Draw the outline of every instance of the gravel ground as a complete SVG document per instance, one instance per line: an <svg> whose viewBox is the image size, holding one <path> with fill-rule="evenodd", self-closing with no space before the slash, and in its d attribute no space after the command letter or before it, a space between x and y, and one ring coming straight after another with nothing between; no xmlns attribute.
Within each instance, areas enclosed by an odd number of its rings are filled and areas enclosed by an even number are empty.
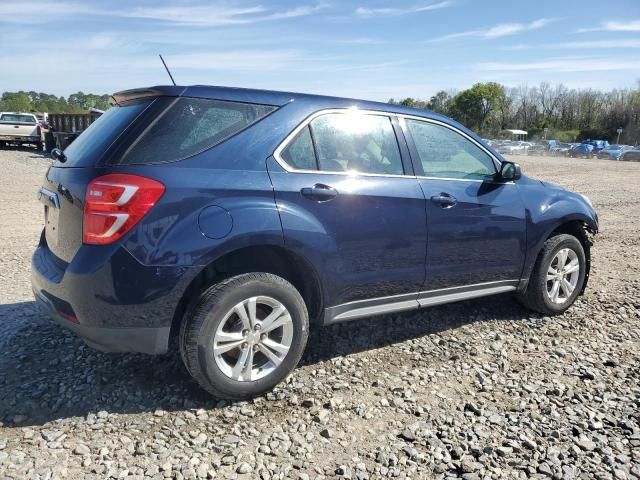
<svg viewBox="0 0 640 480"><path fill-rule="evenodd" d="M113 355L93 351L71 334L57 327L36 311L29 288L29 262L44 219L34 194L49 161L30 151L0 151L0 478L294 478L545 478L640 478L640 260L640 163L529 157L518 158L526 172L589 195L600 212L602 232L596 239L592 278L586 295L565 315L550 319L528 312L506 295L329 327L313 334L301 366L273 393L251 402L232 404L210 398L197 387L174 356Z"/></svg>

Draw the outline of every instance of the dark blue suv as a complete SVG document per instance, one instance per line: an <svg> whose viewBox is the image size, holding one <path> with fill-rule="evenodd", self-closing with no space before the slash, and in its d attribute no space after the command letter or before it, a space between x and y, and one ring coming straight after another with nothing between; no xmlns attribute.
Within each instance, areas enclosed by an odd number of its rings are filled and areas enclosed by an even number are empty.
<svg viewBox="0 0 640 480"><path fill-rule="evenodd" d="M58 150L38 195L44 206L46 224L31 264L34 295L55 319L100 350L165 353L175 337L188 370L207 391L224 398L248 398L272 388L294 368L303 353L310 327L512 291L525 305L546 315L563 313L584 289L589 275L591 235L598 231L598 218L588 198L554 185L522 176L518 165L507 161L460 124L434 113L381 103L292 93L203 86L164 86L115 93L112 107L63 152Z"/></svg>

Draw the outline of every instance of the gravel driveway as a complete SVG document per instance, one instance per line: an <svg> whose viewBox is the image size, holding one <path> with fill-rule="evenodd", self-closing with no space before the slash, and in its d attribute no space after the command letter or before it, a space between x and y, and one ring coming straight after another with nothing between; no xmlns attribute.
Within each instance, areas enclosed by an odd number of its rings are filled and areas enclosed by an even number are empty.
<svg viewBox="0 0 640 480"><path fill-rule="evenodd" d="M545 318L527 311L506 295L329 327L313 334L301 366L273 393L251 402L233 404L210 398L191 381L175 356L114 355L95 352L36 312L29 285L30 256L42 228L42 209L35 199L36 187L50 162L34 152L0 150L0 478L264 478L469 478L640 478L640 163L517 156L527 174L560 184L590 196L600 214L602 233L596 237L592 275L587 294L563 317Z"/></svg>

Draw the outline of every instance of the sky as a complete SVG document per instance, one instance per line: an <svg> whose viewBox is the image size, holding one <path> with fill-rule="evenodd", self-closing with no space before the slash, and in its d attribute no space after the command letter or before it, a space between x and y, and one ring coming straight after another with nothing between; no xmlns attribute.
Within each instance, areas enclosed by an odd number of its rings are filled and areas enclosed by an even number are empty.
<svg viewBox="0 0 640 480"><path fill-rule="evenodd" d="M202 84L285 90L379 100L409 97L427 99L438 90L461 90L478 82L495 81L511 87L549 82L575 88L611 89L637 86L640 79L640 0L539 0L533 1L426 0L276 0L238 0L225 2L214 0L93 0L0 0L0 91L33 90L67 96L72 92L109 93L124 89L170 83L157 54L162 53L179 85Z"/></svg>

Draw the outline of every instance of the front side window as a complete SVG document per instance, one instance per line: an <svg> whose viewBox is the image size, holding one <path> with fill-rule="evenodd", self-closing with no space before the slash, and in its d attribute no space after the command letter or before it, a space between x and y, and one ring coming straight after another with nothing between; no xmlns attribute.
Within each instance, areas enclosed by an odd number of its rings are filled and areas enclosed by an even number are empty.
<svg viewBox="0 0 640 480"><path fill-rule="evenodd" d="M424 176L445 178L488 180L495 175L496 169L492 158L483 150L475 144L460 134L446 127L433 123L411 119L407 119L406 123L415 144Z"/></svg>
<svg viewBox="0 0 640 480"><path fill-rule="evenodd" d="M347 113L327 113L312 120L287 146L282 153L282 159L295 169L316 170L327 172L349 172L402 175L404 172L399 148L391 120L388 116L349 112Z"/></svg>

